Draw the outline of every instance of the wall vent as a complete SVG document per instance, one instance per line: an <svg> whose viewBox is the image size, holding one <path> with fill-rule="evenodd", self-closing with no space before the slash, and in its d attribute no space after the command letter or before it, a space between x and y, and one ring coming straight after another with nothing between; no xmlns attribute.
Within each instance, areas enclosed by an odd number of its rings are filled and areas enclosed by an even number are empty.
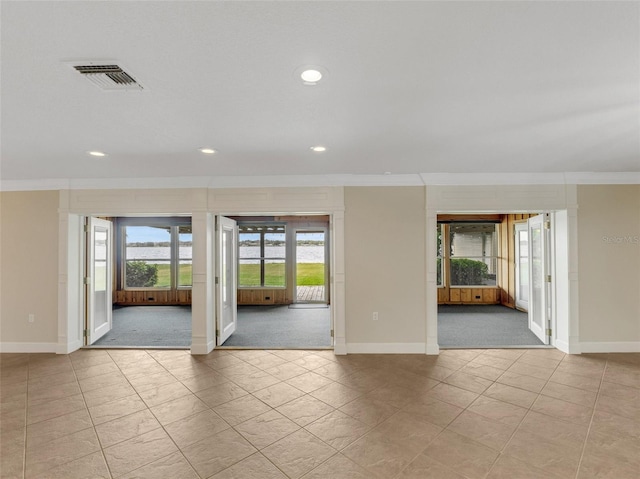
<svg viewBox="0 0 640 479"><path fill-rule="evenodd" d="M120 66L114 62L106 63L87 62L79 63L70 64L74 69L90 81L103 90L112 91L119 91L126 90L139 91L145 89L131 74L127 72Z"/></svg>

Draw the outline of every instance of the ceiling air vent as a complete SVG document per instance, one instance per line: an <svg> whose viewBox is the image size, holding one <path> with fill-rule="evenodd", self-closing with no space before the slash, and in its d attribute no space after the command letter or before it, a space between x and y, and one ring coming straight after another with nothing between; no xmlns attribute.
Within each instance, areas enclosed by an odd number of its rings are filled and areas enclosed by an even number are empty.
<svg viewBox="0 0 640 479"><path fill-rule="evenodd" d="M100 88L104 90L131 90L138 91L143 89L142 85L136 81L134 77L117 64L101 64L90 63L86 64L76 64L72 65L74 69Z"/></svg>

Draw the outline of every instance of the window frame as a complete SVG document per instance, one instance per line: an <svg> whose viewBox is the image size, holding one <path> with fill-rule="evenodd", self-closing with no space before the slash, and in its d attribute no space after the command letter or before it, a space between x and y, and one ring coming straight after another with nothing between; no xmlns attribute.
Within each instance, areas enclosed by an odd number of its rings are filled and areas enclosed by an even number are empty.
<svg viewBox="0 0 640 479"><path fill-rule="evenodd" d="M287 277L287 267L289 260L289 248L287 234L288 225L283 222L238 222L238 252L237 256L238 278L237 289L286 289L288 284ZM259 261L260 269L260 285L243 285L240 281L241 260L248 260ZM240 235L243 234L260 234L259 257L251 258L241 258L240 253L241 244ZM283 280L283 285L265 285L265 265L268 260L282 261L284 269ZM271 233L282 234L284 237L284 257L269 257L265 256L265 235ZM240 230L246 227L251 227L259 229L261 231L249 232L244 232ZM271 232L264 229L271 227L282 228L282 231Z"/></svg>
<svg viewBox="0 0 640 479"><path fill-rule="evenodd" d="M193 285L193 279L190 285L179 285L180 263L181 258L179 252L180 244L179 229L186 226L191 227L191 218L159 217L161 218L121 218L118 225L118 237L120 241L118 264L119 270L120 289L126 291L161 291L184 290L191 290ZM132 287L127 285L126 266L128 261L136 261L127 259L127 246L126 231L127 227L144 227L169 228L170 238L169 253L171 257L167 260L162 260L160 264L169 264L170 272L170 282L168 286ZM159 261L154 258L143 259L136 260L145 261ZM193 266L193 251L192 249L191 264Z"/></svg>
<svg viewBox="0 0 640 479"><path fill-rule="evenodd" d="M437 287L453 289L482 288L494 289L499 287L500 283L500 264L501 232L500 225L497 221L476 220L472 221L449 221L438 223L438 225L443 227L442 241L443 245L443 265L447 266L443 268L442 275L442 285ZM451 253L452 243L451 227L454 225L472 225L470 224L485 225L492 225L494 228L493 232L495 243L495 254L482 256L457 256ZM488 285L484 284L472 284L466 285L452 284L451 264L453 259L467 259L484 262L483 260L492 259L495 265L495 284Z"/></svg>

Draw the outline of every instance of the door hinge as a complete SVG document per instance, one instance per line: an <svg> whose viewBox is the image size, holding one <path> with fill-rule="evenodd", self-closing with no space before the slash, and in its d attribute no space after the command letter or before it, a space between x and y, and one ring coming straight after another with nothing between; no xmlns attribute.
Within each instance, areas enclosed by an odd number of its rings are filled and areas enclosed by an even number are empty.
<svg viewBox="0 0 640 479"><path fill-rule="evenodd" d="M90 277L85 277L83 278L83 282L86 286L87 285L91 284Z"/></svg>
<svg viewBox="0 0 640 479"><path fill-rule="evenodd" d="M88 335L88 331L89 330L85 329L83 331L83 337L85 337L85 339Z"/></svg>
<svg viewBox="0 0 640 479"><path fill-rule="evenodd" d="M215 279L215 283L216 285L219 284L219 277L216 276Z"/></svg>
<svg viewBox="0 0 640 479"><path fill-rule="evenodd" d="M217 328L215 332L216 336L219 336L220 334L219 328L218 330Z"/></svg>
<svg viewBox="0 0 640 479"><path fill-rule="evenodd" d="M552 330L550 329L546 329L545 332L546 335L550 337L552 333Z"/></svg>
<svg viewBox="0 0 640 479"><path fill-rule="evenodd" d="M546 282L550 282L549 283L552 281L551 276L552 275L547 275L546 278Z"/></svg>
<svg viewBox="0 0 640 479"><path fill-rule="evenodd" d="M330 332L330 337L333 338L334 336L334 332L333 328Z"/></svg>
<svg viewBox="0 0 640 479"><path fill-rule="evenodd" d="M544 222L544 229L549 230L550 230L550 221L548 220Z"/></svg>

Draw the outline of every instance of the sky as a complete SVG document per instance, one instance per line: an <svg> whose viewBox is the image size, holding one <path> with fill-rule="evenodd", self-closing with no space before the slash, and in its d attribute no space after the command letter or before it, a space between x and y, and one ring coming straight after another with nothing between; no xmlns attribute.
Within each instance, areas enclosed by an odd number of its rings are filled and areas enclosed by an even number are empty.
<svg viewBox="0 0 640 479"><path fill-rule="evenodd" d="M128 235L127 242L163 242L170 241L170 234L166 229L146 226L137 226L133 227L129 226L127 229ZM300 239L307 240L318 241L323 239L323 233L300 233L299 235ZM192 234L184 234L180 236L182 241L192 241ZM245 239L258 239L259 235L257 234L245 235Z"/></svg>

